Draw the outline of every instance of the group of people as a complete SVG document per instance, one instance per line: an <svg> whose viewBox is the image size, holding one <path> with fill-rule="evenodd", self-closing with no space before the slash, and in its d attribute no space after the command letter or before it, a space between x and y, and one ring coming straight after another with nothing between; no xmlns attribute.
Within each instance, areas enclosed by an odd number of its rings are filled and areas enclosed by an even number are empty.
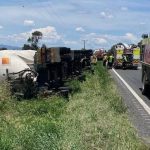
<svg viewBox="0 0 150 150"><path fill-rule="evenodd" d="M104 52L103 61L103 66L109 68L107 69L112 69L114 62L114 57L112 53L109 54L105 53ZM125 68L127 63L131 61L132 63L133 57L134 56L130 57L132 56L128 57L126 56L128 55L122 54L122 64L123 68ZM97 59L96 55L92 55L94 56L91 56L91 62L92 64L96 64L97 63Z"/></svg>
<svg viewBox="0 0 150 150"><path fill-rule="evenodd" d="M108 69L112 69L113 64L114 62L114 58L113 54L108 54L110 55L104 54L103 61L103 66L107 67Z"/></svg>
<svg viewBox="0 0 150 150"><path fill-rule="evenodd" d="M110 55L104 54L103 61L103 66L107 67L108 69L112 69L113 64L114 62L114 58L113 54L108 54ZM126 68L127 63L129 63L133 61L133 55L130 55L122 54L122 67L125 68Z"/></svg>

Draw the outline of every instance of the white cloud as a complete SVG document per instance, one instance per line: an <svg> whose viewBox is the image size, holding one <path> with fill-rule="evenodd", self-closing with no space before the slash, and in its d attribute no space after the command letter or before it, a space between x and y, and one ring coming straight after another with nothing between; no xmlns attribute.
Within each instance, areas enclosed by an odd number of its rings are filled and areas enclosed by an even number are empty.
<svg viewBox="0 0 150 150"><path fill-rule="evenodd" d="M87 34L87 36L92 37L92 36L96 36L98 34L94 33L91 33Z"/></svg>
<svg viewBox="0 0 150 150"><path fill-rule="evenodd" d="M85 31L82 27L78 27L77 26L76 31L80 32L84 32Z"/></svg>
<svg viewBox="0 0 150 150"><path fill-rule="evenodd" d="M107 13L103 11L103 12L100 13L101 17L105 18L109 18L110 19L114 17L112 14L108 13Z"/></svg>
<svg viewBox="0 0 150 150"><path fill-rule="evenodd" d="M121 7L122 12L123 11L127 11L129 9L126 7Z"/></svg>
<svg viewBox="0 0 150 150"><path fill-rule="evenodd" d="M106 13L104 12L102 12L100 13L102 17L106 17Z"/></svg>
<svg viewBox="0 0 150 150"><path fill-rule="evenodd" d="M108 41L110 42L108 43L116 43L120 42L130 44L131 43L135 43L135 44L139 41L141 40L137 37L137 36L132 33L127 33L124 35L102 35L102 37L106 39Z"/></svg>
<svg viewBox="0 0 150 150"><path fill-rule="evenodd" d="M140 25L145 25L147 23L143 22L140 22Z"/></svg>
<svg viewBox="0 0 150 150"><path fill-rule="evenodd" d="M87 39L87 44L92 45L93 48L95 44L97 47L98 45L101 46L106 46L108 43L107 38L106 38L102 35L101 35L94 33L90 33L81 38L83 39Z"/></svg>
<svg viewBox="0 0 150 150"><path fill-rule="evenodd" d="M48 42L60 40L61 38L61 37L57 32L55 28L56 27L48 26L44 28L32 29L31 31L18 34L9 35L8 34L7 39L9 39L13 41L24 41L28 39L34 31L38 31L42 32L43 36L42 40L43 38L43 42L44 41Z"/></svg>
<svg viewBox="0 0 150 150"><path fill-rule="evenodd" d="M0 29L3 29L3 26L0 25Z"/></svg>
<svg viewBox="0 0 150 150"><path fill-rule="evenodd" d="M69 41L65 40L67 41L63 41L65 45L75 45L79 42L75 41Z"/></svg>
<svg viewBox="0 0 150 150"><path fill-rule="evenodd" d="M34 26L35 24L33 20L24 20L24 25L27 26Z"/></svg>
<svg viewBox="0 0 150 150"><path fill-rule="evenodd" d="M132 33L127 33L123 35L119 35L103 34L92 33L88 34L81 38L86 39L88 40L87 44L89 44L93 46L94 47L102 47L108 49L115 44L116 44L120 42L130 44L136 44L140 41L140 37L138 37Z"/></svg>
<svg viewBox="0 0 150 150"><path fill-rule="evenodd" d="M113 19L113 15L108 15L107 17L111 19L112 17Z"/></svg>
<svg viewBox="0 0 150 150"><path fill-rule="evenodd" d="M97 37L99 38L94 38L96 44L106 44L107 42L107 40L103 38L101 38Z"/></svg>
<svg viewBox="0 0 150 150"><path fill-rule="evenodd" d="M35 32L33 31L38 31L42 32L43 36L43 38L51 40L50 39L60 40L61 38L60 34L59 36L58 34L55 28L56 27L48 26L44 28L33 29L30 33Z"/></svg>
<svg viewBox="0 0 150 150"><path fill-rule="evenodd" d="M137 42L138 40L138 38L134 35L131 33L126 33L124 37L126 39L132 42Z"/></svg>

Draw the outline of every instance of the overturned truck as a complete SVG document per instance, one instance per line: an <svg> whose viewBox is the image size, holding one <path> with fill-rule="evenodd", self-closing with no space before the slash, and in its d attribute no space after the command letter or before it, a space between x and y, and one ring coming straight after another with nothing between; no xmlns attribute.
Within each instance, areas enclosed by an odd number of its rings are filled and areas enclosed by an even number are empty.
<svg viewBox="0 0 150 150"><path fill-rule="evenodd" d="M71 89L68 87L64 86L65 81L81 75L84 69L91 69L90 57L92 56L93 52L92 50L71 50L70 48L64 47L53 47L49 48L43 47L39 49L38 50L34 56L34 67L32 68L24 69L20 71L16 72L9 72L7 73L8 79L11 83L12 89L12 93L16 95L18 97L22 97L28 99L34 97L36 97L38 93L42 91L42 92L46 94L50 94L53 92L58 92L63 95L67 97L68 93ZM16 76L17 74L17 78L13 79L13 76Z"/></svg>

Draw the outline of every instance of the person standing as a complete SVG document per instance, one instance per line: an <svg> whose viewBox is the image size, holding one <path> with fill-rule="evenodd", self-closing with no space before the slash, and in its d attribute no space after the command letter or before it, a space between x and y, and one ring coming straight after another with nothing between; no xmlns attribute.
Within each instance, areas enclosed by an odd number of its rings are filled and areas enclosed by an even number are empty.
<svg viewBox="0 0 150 150"><path fill-rule="evenodd" d="M107 61L108 57L107 59L107 54L105 53L103 57L103 66L107 66Z"/></svg>
<svg viewBox="0 0 150 150"><path fill-rule="evenodd" d="M126 67L127 62L127 58L126 55L123 54L122 57L122 68L125 69Z"/></svg>
<svg viewBox="0 0 150 150"><path fill-rule="evenodd" d="M95 65L97 64L97 59L96 55L92 55L91 58L91 63Z"/></svg>
<svg viewBox="0 0 150 150"><path fill-rule="evenodd" d="M114 61L114 57L111 53L108 58L108 69L112 69L112 68Z"/></svg>

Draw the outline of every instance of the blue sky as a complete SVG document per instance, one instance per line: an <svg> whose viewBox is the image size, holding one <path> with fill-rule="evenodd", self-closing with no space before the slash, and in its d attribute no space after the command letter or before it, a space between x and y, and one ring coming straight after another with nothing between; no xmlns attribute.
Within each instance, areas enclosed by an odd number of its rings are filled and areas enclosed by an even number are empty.
<svg viewBox="0 0 150 150"><path fill-rule="evenodd" d="M0 0L0 44L5 44L18 46L22 46L26 41L33 31L37 30L43 32L43 38L40 42L40 44L45 44L49 46L64 46L69 47L72 49L79 49L83 48L83 40L86 40L86 48L93 48L91 49L103 48L108 49L114 44L121 42L130 44L139 42L143 33L150 33L150 23L149 19L150 13L150 1L148 0L85 0Z"/></svg>

